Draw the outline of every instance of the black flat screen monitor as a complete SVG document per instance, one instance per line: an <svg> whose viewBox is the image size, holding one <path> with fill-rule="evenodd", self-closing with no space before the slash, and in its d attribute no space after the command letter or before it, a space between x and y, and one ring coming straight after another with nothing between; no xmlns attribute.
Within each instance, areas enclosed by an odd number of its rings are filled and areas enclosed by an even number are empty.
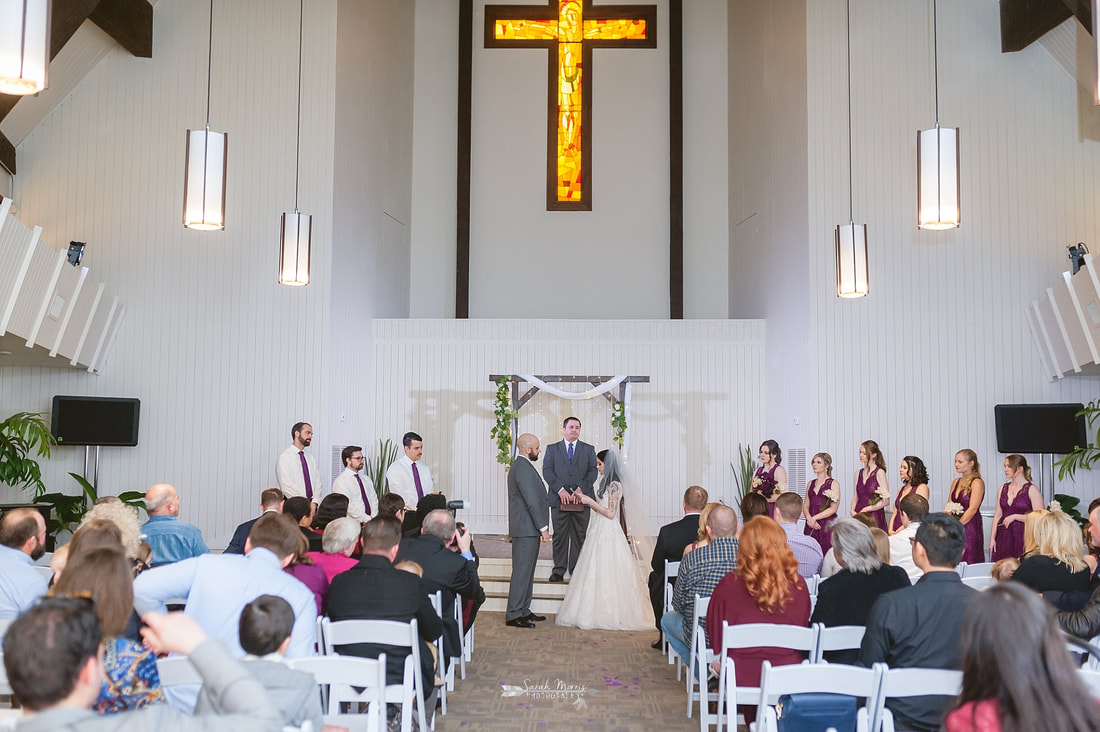
<svg viewBox="0 0 1100 732"><path fill-rule="evenodd" d="M51 432L59 445L92 446L137 446L138 437L140 401L135 398L121 398L66 396L57 395L53 398Z"/></svg>
<svg viewBox="0 0 1100 732"><path fill-rule="evenodd" d="M1079 403L1063 404L1015 404L995 406L995 414L998 451L1002 453L1065 454L1073 451L1076 446L1085 446L1087 441L1085 418L1076 416L1084 407Z"/></svg>

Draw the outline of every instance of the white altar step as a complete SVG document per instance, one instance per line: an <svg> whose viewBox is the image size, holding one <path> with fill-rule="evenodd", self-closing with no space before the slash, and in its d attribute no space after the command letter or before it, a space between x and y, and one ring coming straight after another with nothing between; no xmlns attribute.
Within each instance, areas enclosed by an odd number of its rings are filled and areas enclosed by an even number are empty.
<svg viewBox="0 0 1100 732"><path fill-rule="evenodd" d="M486 601L481 610L503 612L507 609L508 595L512 563L510 559L482 557L479 564L479 577L486 594ZM550 583L549 578L553 565L552 560L540 559L536 565L531 611L537 614L556 614L565 595L568 583Z"/></svg>

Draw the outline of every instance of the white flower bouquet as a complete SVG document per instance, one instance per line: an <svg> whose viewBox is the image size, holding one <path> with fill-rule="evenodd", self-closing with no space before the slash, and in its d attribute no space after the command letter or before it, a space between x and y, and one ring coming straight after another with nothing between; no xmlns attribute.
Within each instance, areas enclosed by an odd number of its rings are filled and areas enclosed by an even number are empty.
<svg viewBox="0 0 1100 732"><path fill-rule="evenodd" d="M956 502L948 502L944 508L944 512L952 515L958 518L962 516L966 509L960 504Z"/></svg>

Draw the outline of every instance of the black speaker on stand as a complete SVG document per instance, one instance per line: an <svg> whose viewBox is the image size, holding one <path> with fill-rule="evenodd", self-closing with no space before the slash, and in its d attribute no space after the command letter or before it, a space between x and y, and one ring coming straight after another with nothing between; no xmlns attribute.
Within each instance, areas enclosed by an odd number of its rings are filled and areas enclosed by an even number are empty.
<svg viewBox="0 0 1100 732"><path fill-rule="evenodd" d="M1079 403L1058 404L1008 404L996 405L994 409L995 414L998 451L1002 453L1015 453L1038 454L1040 458L1040 474L1044 475L1045 457L1049 456L1049 475L1050 495L1043 491L1045 500L1049 501L1053 494L1054 478L1054 455L1071 453L1077 446L1087 445L1086 421L1083 416L1077 415L1085 406Z"/></svg>

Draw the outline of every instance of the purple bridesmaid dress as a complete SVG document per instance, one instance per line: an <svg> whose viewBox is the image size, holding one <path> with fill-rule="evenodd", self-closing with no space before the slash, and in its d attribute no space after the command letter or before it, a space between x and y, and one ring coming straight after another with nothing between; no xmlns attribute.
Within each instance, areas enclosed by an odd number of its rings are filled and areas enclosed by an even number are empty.
<svg viewBox="0 0 1100 732"><path fill-rule="evenodd" d="M809 507L808 511L811 516L819 513L825 509L825 503L827 499L823 493L835 484L835 479L827 478L819 491L814 490L816 479L812 480L808 483L806 493ZM804 528L804 534L811 537L817 541L821 547L823 554L828 552L831 547L831 525L837 514L833 515L818 522L821 529L811 529L808 524Z"/></svg>
<svg viewBox="0 0 1100 732"><path fill-rule="evenodd" d="M982 525L982 518L979 512L974 515L970 522L964 525L965 535L964 548L961 561L970 564L985 563L985 550L984 533ZM961 479L956 479L951 492L951 500L963 506L964 510L969 510L972 495L970 491L955 493Z"/></svg>
<svg viewBox="0 0 1100 732"><path fill-rule="evenodd" d="M999 525L994 527L994 535L996 546L989 560L995 562L1004 558L1019 558L1023 552L1024 521L1014 521L1007 527ZM1010 504L1008 498L1011 483L1005 483L1001 488L998 499L1002 515L1002 519L1008 516L1017 515L1023 516L1033 510L1029 494L1031 483L1027 483L1019 490Z"/></svg>
<svg viewBox="0 0 1100 732"><path fill-rule="evenodd" d="M870 478L865 481L863 468L859 471L856 486L856 511L858 512L869 505L875 502L874 497L875 492L879 487L877 480L878 469L876 468L872 473ZM879 529L886 530L885 509L880 509L870 513Z"/></svg>
<svg viewBox="0 0 1100 732"><path fill-rule="evenodd" d="M890 523L890 532L895 532L901 528L902 522L901 518L900 501L915 488L906 483L901 486L895 499L893 505L894 509Z"/></svg>
<svg viewBox="0 0 1100 732"><path fill-rule="evenodd" d="M763 466L758 467L754 473L754 478L769 479L774 480L774 474L779 466L778 463L769 470L765 470ZM774 503L769 500L768 507L768 516L774 519ZM759 493L767 499L771 496L761 490L752 489L753 491ZM775 495L774 492L770 495Z"/></svg>

